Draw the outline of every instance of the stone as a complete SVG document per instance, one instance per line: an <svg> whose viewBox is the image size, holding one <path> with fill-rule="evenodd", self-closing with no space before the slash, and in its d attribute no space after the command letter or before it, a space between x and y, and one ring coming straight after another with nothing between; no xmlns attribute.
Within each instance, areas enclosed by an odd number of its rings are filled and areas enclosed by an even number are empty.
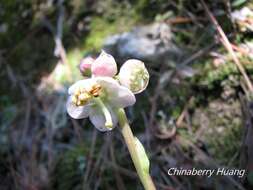
<svg viewBox="0 0 253 190"><path fill-rule="evenodd" d="M169 62L177 60L178 58L182 56L182 50L175 45L173 41L173 35L170 28L168 24L162 23L157 23L149 25L137 27L133 29L129 32L127 32L120 34L113 35L106 38L103 47L105 51L113 55L118 61L123 62L129 59L139 59L149 64L158 66L161 64L168 64Z"/></svg>

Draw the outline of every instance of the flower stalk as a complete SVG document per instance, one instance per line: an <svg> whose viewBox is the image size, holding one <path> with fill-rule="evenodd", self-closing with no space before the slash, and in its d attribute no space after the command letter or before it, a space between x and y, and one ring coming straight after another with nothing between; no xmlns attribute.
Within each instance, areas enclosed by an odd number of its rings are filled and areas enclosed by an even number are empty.
<svg viewBox="0 0 253 190"><path fill-rule="evenodd" d="M145 153L145 151L141 151L142 153L140 157L140 153L137 146L136 139L138 138L134 137L134 136L128 122L124 109L120 108L122 109L118 109L118 113L117 111L118 116L119 124L121 131L129 151L138 175L145 189L146 190L156 190L155 186L149 173L149 162L147 157ZM145 156L144 157L142 160L141 156ZM142 147L140 148L144 150ZM148 164L147 162L148 160Z"/></svg>

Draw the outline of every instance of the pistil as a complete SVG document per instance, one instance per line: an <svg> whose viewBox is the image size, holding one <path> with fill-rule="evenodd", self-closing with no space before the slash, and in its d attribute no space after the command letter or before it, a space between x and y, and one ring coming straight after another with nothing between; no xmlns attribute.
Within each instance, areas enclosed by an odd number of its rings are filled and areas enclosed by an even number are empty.
<svg viewBox="0 0 253 190"><path fill-rule="evenodd" d="M105 127L109 128L110 129L114 128L113 127L113 124L111 114L109 110L106 106L101 99L102 98L97 97L95 98L94 99L94 100L96 104L103 113L106 121L105 122Z"/></svg>

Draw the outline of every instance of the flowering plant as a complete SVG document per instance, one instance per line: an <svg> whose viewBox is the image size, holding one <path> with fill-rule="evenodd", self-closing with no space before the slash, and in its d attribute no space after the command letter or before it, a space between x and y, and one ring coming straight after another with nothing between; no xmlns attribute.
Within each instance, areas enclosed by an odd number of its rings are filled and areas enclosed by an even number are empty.
<svg viewBox="0 0 253 190"><path fill-rule="evenodd" d="M122 134L125 140L132 158L138 174L145 188L151 190L156 189L149 174L149 161L144 148L138 139L134 137L126 117L124 110L125 107L132 106L136 101L135 94L139 93L146 89L149 81L149 74L143 62L135 59L131 59L125 62L120 69L119 73L117 76L117 65L115 59L104 51L102 51L100 55L95 59L91 58L86 58L82 60L79 66L80 70L84 76L89 78L78 81L71 86L68 91L69 97L66 105L68 114L75 119L89 118L93 125L99 130L104 132L112 130L119 122Z"/></svg>

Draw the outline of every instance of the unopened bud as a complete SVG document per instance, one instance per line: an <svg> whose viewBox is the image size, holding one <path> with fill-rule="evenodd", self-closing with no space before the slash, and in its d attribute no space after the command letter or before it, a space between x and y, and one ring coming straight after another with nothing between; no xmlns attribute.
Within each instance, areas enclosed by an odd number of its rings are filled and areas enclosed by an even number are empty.
<svg viewBox="0 0 253 190"><path fill-rule="evenodd" d="M116 75L117 71L117 65L115 59L109 54L108 54L104 51L102 51L100 55L98 57L93 63L91 67L92 75L95 76L103 76L114 77Z"/></svg>
<svg viewBox="0 0 253 190"><path fill-rule="evenodd" d="M91 67L92 63L96 60L90 56L88 57L86 57L82 59L80 65L79 63L79 68L82 75L88 77L92 76L91 75Z"/></svg>

